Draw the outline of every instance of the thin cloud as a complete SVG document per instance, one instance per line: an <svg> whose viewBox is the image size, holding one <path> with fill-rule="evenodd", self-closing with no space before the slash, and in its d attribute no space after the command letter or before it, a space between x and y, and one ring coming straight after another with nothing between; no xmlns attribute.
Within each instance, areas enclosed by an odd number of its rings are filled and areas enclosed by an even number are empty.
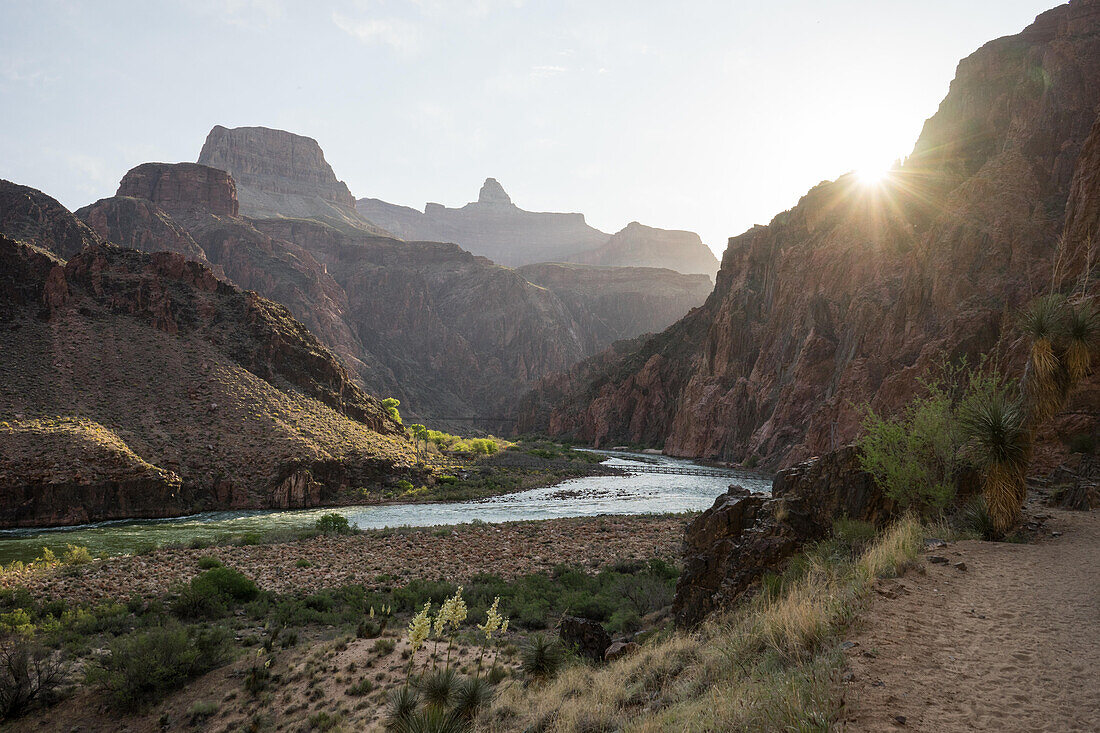
<svg viewBox="0 0 1100 733"><path fill-rule="evenodd" d="M338 11L334 11L332 16L334 24L342 31L365 43L385 45L404 53L413 53L418 50L421 44L421 33L415 24L398 18L369 18L359 19L351 18Z"/></svg>

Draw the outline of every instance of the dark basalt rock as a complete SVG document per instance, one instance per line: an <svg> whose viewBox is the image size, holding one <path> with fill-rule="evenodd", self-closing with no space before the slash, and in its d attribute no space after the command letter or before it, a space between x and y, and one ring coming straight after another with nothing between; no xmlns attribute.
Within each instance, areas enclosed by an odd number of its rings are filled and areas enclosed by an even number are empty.
<svg viewBox="0 0 1100 733"><path fill-rule="evenodd" d="M772 498L750 494L735 485L687 527L684 544L684 569L679 578L673 603L673 614L679 626L695 625L713 610L733 604L754 588L764 572L776 568L803 545L827 536L835 519L845 517L881 524L896 515L897 505L881 493L871 476L860 469L858 448L847 447L780 472L775 479Z"/></svg>
<svg viewBox="0 0 1100 733"><path fill-rule="evenodd" d="M610 636L600 623L593 620L571 616L564 616L561 621L559 633L562 642L568 648L575 648L579 654L594 661L603 661L605 653L612 644Z"/></svg>

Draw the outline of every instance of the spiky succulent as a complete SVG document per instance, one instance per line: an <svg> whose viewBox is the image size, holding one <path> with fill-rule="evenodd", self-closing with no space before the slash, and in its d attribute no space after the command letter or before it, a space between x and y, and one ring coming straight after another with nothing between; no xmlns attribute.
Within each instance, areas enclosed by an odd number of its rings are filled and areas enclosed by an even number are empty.
<svg viewBox="0 0 1100 733"><path fill-rule="evenodd" d="M1066 350L1065 357L1066 367L1073 383L1081 382L1090 371L1092 353L1100 336L1100 318L1090 302L1084 301L1069 308L1066 319Z"/></svg>
<svg viewBox="0 0 1100 733"><path fill-rule="evenodd" d="M1003 534L1016 523L1026 492L1025 477L1031 454L1031 436L1024 411L1019 404L1001 391L964 405L960 415L960 423L968 441L968 454L982 471L983 493L988 511L998 532Z"/></svg>

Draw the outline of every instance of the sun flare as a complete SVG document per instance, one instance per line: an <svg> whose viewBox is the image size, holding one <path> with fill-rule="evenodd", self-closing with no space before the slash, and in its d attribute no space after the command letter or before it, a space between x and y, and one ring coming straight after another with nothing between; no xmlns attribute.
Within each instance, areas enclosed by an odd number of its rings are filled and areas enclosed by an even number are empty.
<svg viewBox="0 0 1100 733"><path fill-rule="evenodd" d="M891 170L891 166L883 166L869 165L858 168L855 172L856 176L860 183L866 186L873 186L881 184L889 175Z"/></svg>

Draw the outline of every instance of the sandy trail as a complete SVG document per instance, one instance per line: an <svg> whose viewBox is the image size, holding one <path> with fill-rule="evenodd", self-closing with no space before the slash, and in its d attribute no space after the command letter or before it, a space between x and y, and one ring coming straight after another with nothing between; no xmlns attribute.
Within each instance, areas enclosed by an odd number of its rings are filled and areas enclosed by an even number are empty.
<svg viewBox="0 0 1100 733"><path fill-rule="evenodd" d="M1063 534L1026 545L966 541L931 550L922 559L926 573L910 572L901 579L884 583L852 639L855 644L845 652L854 675L847 687L848 714L843 729L852 731L913 730L941 733L955 731L1100 731L1100 513L1080 513L1046 510L1052 517L1046 528ZM951 564L931 564L927 559L931 554L948 558ZM964 571L952 566L961 560L968 568Z"/></svg>

